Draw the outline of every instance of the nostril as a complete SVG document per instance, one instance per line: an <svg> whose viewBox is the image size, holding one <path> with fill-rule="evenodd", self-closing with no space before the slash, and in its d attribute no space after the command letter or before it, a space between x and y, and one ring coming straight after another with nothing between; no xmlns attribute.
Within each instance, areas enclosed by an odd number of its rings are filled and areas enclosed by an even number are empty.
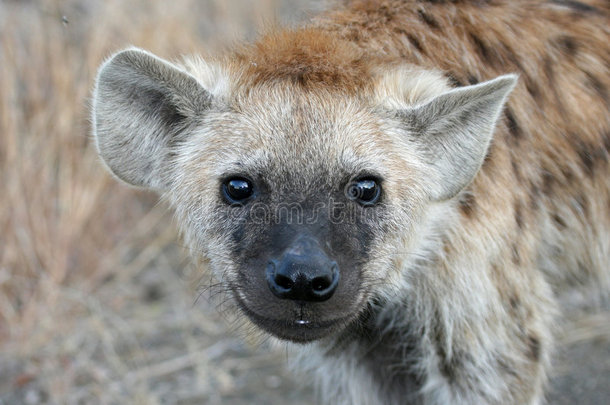
<svg viewBox="0 0 610 405"><path fill-rule="evenodd" d="M278 266L276 262L272 260L268 263L266 271L266 277L268 285L273 294L282 299L290 297L295 287L295 281L288 276L277 270Z"/></svg>
<svg viewBox="0 0 610 405"><path fill-rule="evenodd" d="M312 287L314 291L322 291L326 289L331 285L332 281L329 277L317 277L312 280Z"/></svg>
<svg viewBox="0 0 610 405"><path fill-rule="evenodd" d="M312 301L325 301L331 298L335 291L338 285L340 276L338 267L336 263L334 263L330 270L330 274L326 274L323 276L319 276L312 279L311 284L311 292L308 298Z"/></svg>
<svg viewBox="0 0 610 405"><path fill-rule="evenodd" d="M277 285L282 288L286 290L290 290L294 287L294 283L292 279L288 277L281 274L276 274L274 280Z"/></svg>

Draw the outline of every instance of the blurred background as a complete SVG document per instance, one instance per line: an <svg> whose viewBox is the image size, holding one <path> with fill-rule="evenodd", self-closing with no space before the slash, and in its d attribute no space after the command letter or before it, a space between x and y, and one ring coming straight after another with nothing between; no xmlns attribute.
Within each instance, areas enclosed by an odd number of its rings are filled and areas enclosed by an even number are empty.
<svg viewBox="0 0 610 405"><path fill-rule="evenodd" d="M253 39L262 28L276 23L297 24L323 8L323 1L275 0L182 0L166 1L71 0L0 0L0 404L315 404L313 389L286 371L286 352L250 338L240 329L233 313L217 310L222 301L212 299L204 286L210 281L189 260L171 218L171 212L154 195L126 187L109 177L96 155L89 132L88 106L96 68L109 54L129 45L136 45L169 59L196 52L220 50L238 41ZM558 358L554 370L550 404L610 404L610 317L606 312L590 315L573 314L562 328Z"/></svg>

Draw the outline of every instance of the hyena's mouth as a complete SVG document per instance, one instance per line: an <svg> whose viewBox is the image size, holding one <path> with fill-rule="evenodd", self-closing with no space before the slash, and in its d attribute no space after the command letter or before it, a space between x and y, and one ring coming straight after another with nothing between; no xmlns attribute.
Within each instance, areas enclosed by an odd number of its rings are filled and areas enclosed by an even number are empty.
<svg viewBox="0 0 610 405"><path fill-rule="evenodd" d="M250 319L255 324L266 332L278 338L292 341L298 343L306 343L323 338L344 329L355 317L355 314L327 320L315 320L310 316L304 315L302 310L301 315L297 314L293 317L287 318L270 318L253 311L236 293L236 300L240 308Z"/></svg>

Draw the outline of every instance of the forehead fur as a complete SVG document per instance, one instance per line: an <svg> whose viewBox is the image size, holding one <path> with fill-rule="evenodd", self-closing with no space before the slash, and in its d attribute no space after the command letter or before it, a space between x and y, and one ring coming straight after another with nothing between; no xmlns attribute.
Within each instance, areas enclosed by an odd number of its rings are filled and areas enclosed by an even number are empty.
<svg viewBox="0 0 610 405"><path fill-rule="evenodd" d="M322 31L306 28L301 30L274 32L264 36L254 44L245 47L236 53L236 59L246 67L246 73L243 77L249 86L262 82L273 82L280 81L294 83L299 85L306 89L313 89L321 87L334 88L344 92L354 93L370 83L369 61L365 59L362 50L352 42L345 41Z"/></svg>
<svg viewBox="0 0 610 405"><path fill-rule="evenodd" d="M333 92L302 94L296 84L278 85L256 86L231 97L229 108L225 111L210 114L209 118L185 146L184 153L180 153L185 173L200 173L199 181L215 182L227 175L240 174L255 176L261 175L270 182L289 178L303 186L313 185L321 182L336 183L346 176L353 176L363 173L377 174L390 181L393 172L408 178L418 160L400 139L400 135L387 119L379 115L367 105L354 98L343 97Z"/></svg>
<svg viewBox="0 0 610 405"><path fill-rule="evenodd" d="M441 72L426 69L406 63L402 60L364 52L352 42L345 41L319 30L305 28L294 31L283 31L268 34L255 43L241 47L237 52L214 59L197 57L187 58L183 63L186 70L200 81L203 87L219 99L228 100L247 94L258 88L275 88L283 86L291 91L312 97L318 94L336 93L344 97L356 98L371 106L379 106L389 109L401 109L422 104L449 89L448 81Z"/></svg>
<svg viewBox="0 0 610 405"><path fill-rule="evenodd" d="M316 165L329 167L339 162L344 165L360 166L354 162L381 160L376 154L388 148L388 140L382 128L383 120L356 100L342 97L328 91L306 94L298 91L299 84L275 84L235 90L228 100L228 110L211 114L202 130L206 139L196 142L209 152L202 155L209 159L217 156L222 160L215 166L219 171L235 162L252 167L256 166L255 161L263 162L271 159L279 169L297 166L303 169Z"/></svg>

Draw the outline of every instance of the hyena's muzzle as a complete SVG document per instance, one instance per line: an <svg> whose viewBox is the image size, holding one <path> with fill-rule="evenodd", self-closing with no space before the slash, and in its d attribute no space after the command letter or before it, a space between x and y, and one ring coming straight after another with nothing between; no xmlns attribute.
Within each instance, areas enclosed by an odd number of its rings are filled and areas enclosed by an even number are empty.
<svg viewBox="0 0 610 405"><path fill-rule="evenodd" d="M324 337L343 328L358 315L365 300L362 280L363 266L366 262L365 253L370 242L368 235L358 225L345 221L335 223L323 219L324 224L304 225L279 224L259 228L253 224L244 225L248 229L238 233L242 236L235 253L238 276L232 286L235 297L240 307L254 323L266 331L280 338L300 342L310 341Z"/></svg>

